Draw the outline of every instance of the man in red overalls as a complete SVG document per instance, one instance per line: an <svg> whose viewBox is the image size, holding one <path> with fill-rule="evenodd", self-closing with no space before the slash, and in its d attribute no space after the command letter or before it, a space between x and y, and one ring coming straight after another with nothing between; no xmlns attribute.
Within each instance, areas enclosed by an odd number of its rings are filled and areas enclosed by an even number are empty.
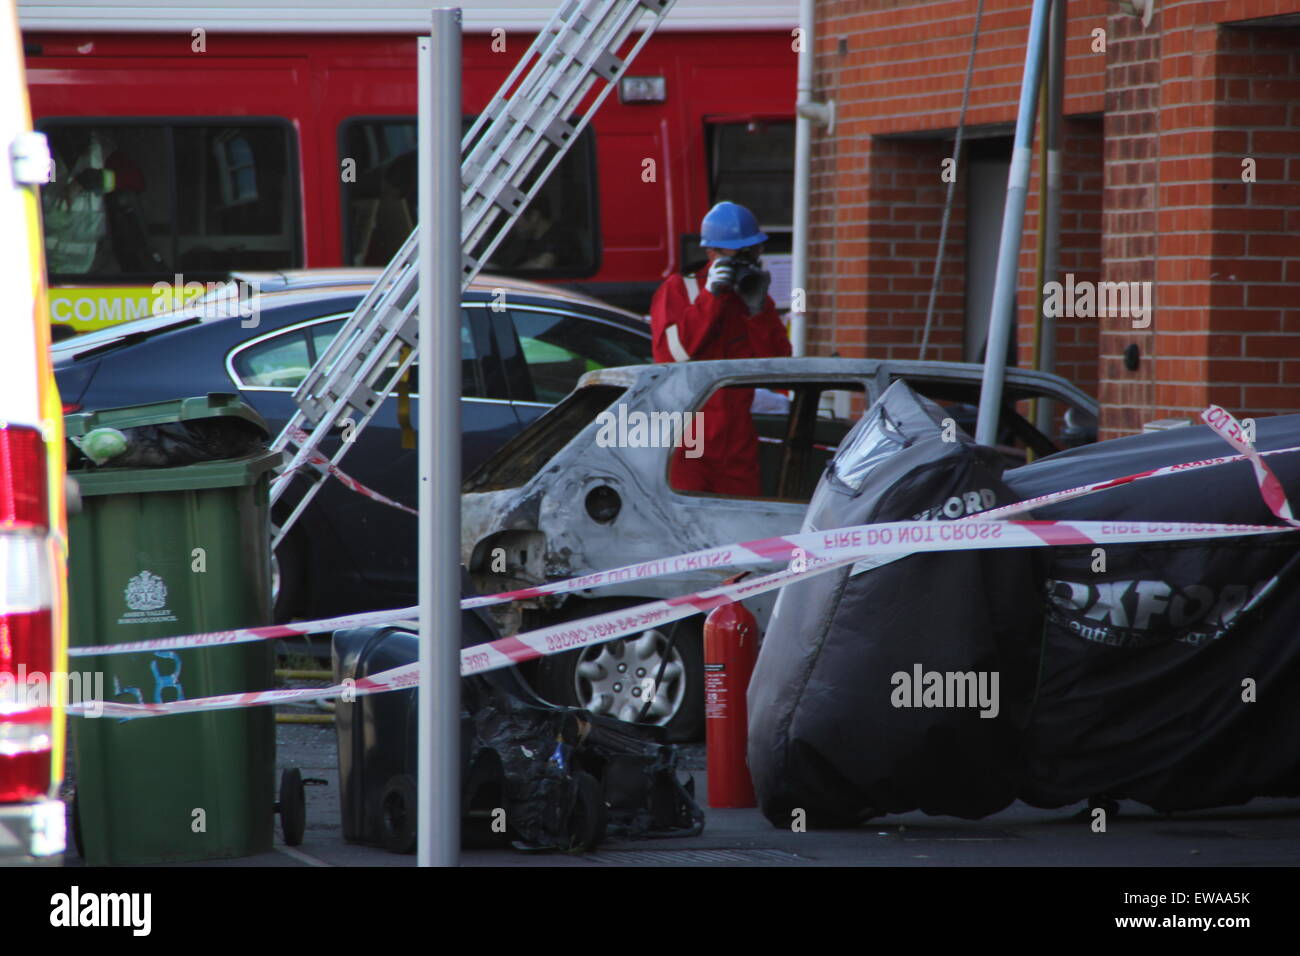
<svg viewBox="0 0 1300 956"><path fill-rule="evenodd" d="M757 258L767 238L748 209L730 202L720 202L704 217L700 239L709 259L709 269L702 282L696 275L673 275L657 290L650 309L655 362L790 356L792 349L771 297L766 294L771 278ZM756 497L760 494L758 438L750 413L754 390L730 387L718 390L701 409L704 414L702 455L689 459L683 446L674 450L669 483L674 489Z"/></svg>

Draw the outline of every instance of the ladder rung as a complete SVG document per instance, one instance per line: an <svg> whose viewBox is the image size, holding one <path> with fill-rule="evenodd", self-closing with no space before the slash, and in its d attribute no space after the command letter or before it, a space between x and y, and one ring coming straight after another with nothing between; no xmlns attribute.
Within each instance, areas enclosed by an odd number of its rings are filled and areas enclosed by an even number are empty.
<svg viewBox="0 0 1300 956"><path fill-rule="evenodd" d="M538 131L550 142L557 147L563 147L572 139L575 133L575 127L564 118L556 117L543 124L537 123L533 114L538 111L528 103L512 104L509 109L509 115L518 122Z"/></svg>
<svg viewBox="0 0 1300 956"><path fill-rule="evenodd" d="M568 35L561 35L557 40L556 46L566 55L574 60L580 60L585 56L590 57L589 68L607 81L611 82L621 73L624 63L613 51L601 47L593 56L593 48L602 46L594 41L587 40L580 36ZM552 54L551 61L553 66L560 68L568 65L563 62L564 58L558 54Z"/></svg>
<svg viewBox="0 0 1300 956"><path fill-rule="evenodd" d="M512 213L522 208L526 200L526 194L492 172L471 166L466 171L476 182L481 176L484 188L476 190L476 195L490 203L494 203L508 213Z"/></svg>

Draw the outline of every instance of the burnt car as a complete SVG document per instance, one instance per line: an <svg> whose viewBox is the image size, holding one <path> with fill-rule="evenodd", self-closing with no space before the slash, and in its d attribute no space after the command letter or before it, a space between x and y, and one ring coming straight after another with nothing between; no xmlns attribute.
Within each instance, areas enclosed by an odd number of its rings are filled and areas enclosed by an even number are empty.
<svg viewBox="0 0 1300 956"><path fill-rule="evenodd" d="M685 363L608 369L584 375L574 393L506 444L464 481L462 502L462 558L481 593L500 592L679 553L799 530L811 495L840 442L862 412L894 381L903 379L950 414L954 429L973 421L983 370L976 364L821 358L773 358ZM606 714L665 725L674 739L696 739L703 728L702 620L698 615L670 627L544 659L531 667L530 678L544 698ZM629 447L601 440L607 413L627 418L695 414L719 389L755 389L751 413L759 439L760 495L739 497L673 488L668 467L674 450L659 443ZM1097 406L1093 399L1057 375L1008 368L997 446L1011 465L1095 438ZM650 580L631 580L588 592L497 606L498 625L507 633L718 585L735 571L718 566ZM1060 435L1048 436L1031 424L1027 401L1050 400L1064 416ZM747 603L764 624L777 597L774 592ZM664 671L647 704L645 679L653 680Z"/></svg>

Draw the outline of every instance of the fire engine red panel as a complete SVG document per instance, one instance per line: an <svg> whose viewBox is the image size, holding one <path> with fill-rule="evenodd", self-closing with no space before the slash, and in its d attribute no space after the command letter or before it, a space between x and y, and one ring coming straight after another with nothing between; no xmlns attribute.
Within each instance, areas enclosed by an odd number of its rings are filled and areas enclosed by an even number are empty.
<svg viewBox="0 0 1300 956"><path fill-rule="evenodd" d="M298 138L306 266L343 266L340 162L341 124L352 118L417 115L415 40L407 37L311 35L251 36L208 33L205 52L195 52L189 35L28 34L28 77L34 118L67 117L282 117L290 122ZM695 233L711 202L705 130L708 116L794 116L796 60L787 31L746 34L742 44L729 35L665 32L653 37L630 68L632 75L666 77L668 98L664 104L621 104L612 90L594 121L602 250L600 270L581 282L658 282L675 267L680 234ZM509 30L504 53L492 51L490 35L465 37L463 109L475 113L485 106L533 38ZM657 183L642 181L643 159L654 158Z"/></svg>

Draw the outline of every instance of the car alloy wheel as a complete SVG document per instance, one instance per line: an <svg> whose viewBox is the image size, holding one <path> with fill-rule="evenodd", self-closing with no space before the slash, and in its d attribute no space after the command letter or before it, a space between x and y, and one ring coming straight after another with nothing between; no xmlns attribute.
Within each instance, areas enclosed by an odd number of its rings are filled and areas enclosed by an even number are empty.
<svg viewBox="0 0 1300 956"><path fill-rule="evenodd" d="M583 651L574 670L574 689L579 705L596 714L615 717L628 722L637 722L648 701L650 705L644 723L667 725L681 708L687 688L686 663L679 648L669 648L669 635L655 628L626 639L593 646ZM663 676L657 687L655 683L662 666Z"/></svg>
<svg viewBox="0 0 1300 956"><path fill-rule="evenodd" d="M697 616L618 640L542 658L531 678L539 695L556 704L579 707L609 718L662 726L670 742L702 740L704 729L704 680L702 643L702 617ZM531 624L550 624L637 605L637 598L615 598L602 600L571 601L561 610ZM650 693L654 695L644 721L638 721ZM667 662L661 684L656 688L655 682L666 655ZM670 653L668 648L675 629L677 636Z"/></svg>

